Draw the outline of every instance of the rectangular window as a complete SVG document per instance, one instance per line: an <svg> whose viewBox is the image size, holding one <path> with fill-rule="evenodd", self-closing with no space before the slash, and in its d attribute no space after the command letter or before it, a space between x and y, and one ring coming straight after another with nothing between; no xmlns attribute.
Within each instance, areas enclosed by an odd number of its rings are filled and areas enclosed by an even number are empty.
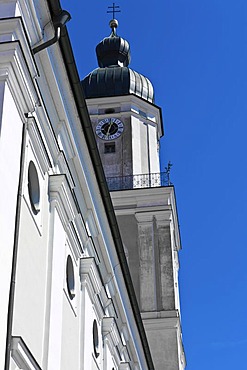
<svg viewBox="0 0 247 370"><path fill-rule="evenodd" d="M105 143L104 146L104 153L115 153L115 142L110 142L112 143Z"/></svg>

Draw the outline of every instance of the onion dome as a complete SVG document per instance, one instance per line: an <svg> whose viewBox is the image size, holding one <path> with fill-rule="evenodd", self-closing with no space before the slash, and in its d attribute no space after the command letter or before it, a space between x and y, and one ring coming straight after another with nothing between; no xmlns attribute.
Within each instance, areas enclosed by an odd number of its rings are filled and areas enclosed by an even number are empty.
<svg viewBox="0 0 247 370"><path fill-rule="evenodd" d="M99 67L104 68L104 67L119 66L128 66L130 62L130 49L128 41L116 35L116 28L118 24L117 20L113 20L109 23L112 29L112 32L110 36L103 39L96 47L96 51L98 62Z"/></svg>
<svg viewBox="0 0 247 370"><path fill-rule="evenodd" d="M148 101L153 102L154 100L154 91L151 82L144 76L128 67L130 60L130 48L128 42L116 34L116 29L118 25L117 20L111 20L110 25L112 31L109 37L104 38L96 47L96 51L99 67L92 72L82 80L82 84L86 98L104 97L134 94Z"/></svg>

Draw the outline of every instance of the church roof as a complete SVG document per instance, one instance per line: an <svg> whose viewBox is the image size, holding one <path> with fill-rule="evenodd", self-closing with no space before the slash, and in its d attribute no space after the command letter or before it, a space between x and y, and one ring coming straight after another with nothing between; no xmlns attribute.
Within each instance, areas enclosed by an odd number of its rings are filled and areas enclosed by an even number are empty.
<svg viewBox="0 0 247 370"><path fill-rule="evenodd" d="M105 38L97 45L96 50L99 68L94 70L82 80L82 84L86 98L103 97L134 94L152 103L154 102L154 91L151 82L143 75L129 68L128 66L130 62L130 50L129 43L124 39L120 37L116 34L116 30L118 23L115 19L109 22L112 29L110 36Z"/></svg>

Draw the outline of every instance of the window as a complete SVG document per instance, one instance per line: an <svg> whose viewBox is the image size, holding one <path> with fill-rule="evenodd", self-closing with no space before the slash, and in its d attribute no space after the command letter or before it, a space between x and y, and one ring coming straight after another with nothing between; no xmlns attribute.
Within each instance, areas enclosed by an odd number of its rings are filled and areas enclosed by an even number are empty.
<svg viewBox="0 0 247 370"><path fill-rule="evenodd" d="M115 142L110 142L112 143L105 143L104 146L104 152L105 154L110 153L115 153Z"/></svg>
<svg viewBox="0 0 247 370"><path fill-rule="evenodd" d="M35 166L33 162L34 161L30 161L28 169L28 189L29 197L33 212L36 214L39 212L40 208L40 190L38 174Z"/></svg>
<svg viewBox="0 0 247 370"><path fill-rule="evenodd" d="M107 108L109 109L105 109L105 114L108 114L115 113L115 109L113 108Z"/></svg>
<svg viewBox="0 0 247 370"><path fill-rule="evenodd" d="M74 273L74 269L72 259L70 255L67 257L66 270L66 280L68 293L71 300L75 297L75 284Z"/></svg>
<svg viewBox="0 0 247 370"><path fill-rule="evenodd" d="M98 326L96 320L94 320L93 325L93 342L94 352L96 359L99 355L99 341L98 330Z"/></svg>
<svg viewBox="0 0 247 370"><path fill-rule="evenodd" d="M99 107L98 112L100 115L107 114L120 113L121 111L121 107L119 106L114 106L116 107L100 108Z"/></svg>

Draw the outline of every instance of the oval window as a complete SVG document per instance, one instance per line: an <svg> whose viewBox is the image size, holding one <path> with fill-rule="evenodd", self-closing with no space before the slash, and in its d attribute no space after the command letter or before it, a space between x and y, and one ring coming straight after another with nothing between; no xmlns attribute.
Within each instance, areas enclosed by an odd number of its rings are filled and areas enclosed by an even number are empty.
<svg viewBox="0 0 247 370"><path fill-rule="evenodd" d="M34 161L30 161L28 169L28 189L29 197L33 212L36 214L39 212L40 208L40 190L38 174L35 166L33 162Z"/></svg>
<svg viewBox="0 0 247 370"><path fill-rule="evenodd" d="M96 320L94 320L93 325L93 340L94 352L96 359L99 355L99 341L98 330L98 326Z"/></svg>
<svg viewBox="0 0 247 370"><path fill-rule="evenodd" d="M75 284L74 273L74 269L72 260L71 256L69 256L67 257L66 272L66 276L67 288L69 295L70 299L73 299L75 296Z"/></svg>

